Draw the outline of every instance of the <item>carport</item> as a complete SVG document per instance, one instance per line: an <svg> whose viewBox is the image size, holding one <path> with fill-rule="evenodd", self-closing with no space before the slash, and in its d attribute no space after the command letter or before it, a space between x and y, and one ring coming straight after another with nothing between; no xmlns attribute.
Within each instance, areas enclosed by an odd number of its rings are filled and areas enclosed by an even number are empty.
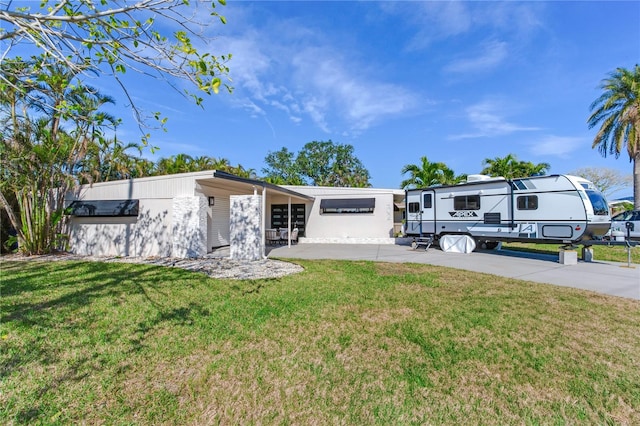
<svg viewBox="0 0 640 426"><path fill-rule="evenodd" d="M252 259L265 257L265 230L267 226L268 211L267 207L275 203L286 205L287 229L292 230L292 204L297 203L311 205L315 198L269 183L253 179L239 177L228 173L216 170L211 177L200 178L196 179L197 189L207 197L211 210L215 213L216 199L214 194L223 192L230 195L228 224L230 236L231 256L235 258ZM221 218L212 217L208 225L208 235L217 226L225 227L225 223L218 224L217 220L226 220L225 216ZM291 235L289 231L287 245L291 247Z"/></svg>

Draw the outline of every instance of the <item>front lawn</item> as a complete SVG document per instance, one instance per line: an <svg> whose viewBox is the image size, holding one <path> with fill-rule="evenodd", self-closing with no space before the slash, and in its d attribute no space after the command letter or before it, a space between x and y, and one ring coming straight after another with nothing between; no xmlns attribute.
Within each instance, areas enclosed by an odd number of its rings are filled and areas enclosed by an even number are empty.
<svg viewBox="0 0 640 426"><path fill-rule="evenodd" d="M197 273L148 265L81 262L2 262L0 309L0 423L5 424L382 424L640 424L640 301L427 265L304 260L305 272L278 279L247 281L214 280Z"/></svg>

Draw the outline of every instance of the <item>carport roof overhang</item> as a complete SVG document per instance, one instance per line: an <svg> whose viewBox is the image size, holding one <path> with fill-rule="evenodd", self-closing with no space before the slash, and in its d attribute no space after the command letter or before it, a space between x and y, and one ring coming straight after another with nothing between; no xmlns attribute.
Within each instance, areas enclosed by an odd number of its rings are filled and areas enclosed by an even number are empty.
<svg viewBox="0 0 640 426"><path fill-rule="evenodd" d="M257 191L265 190L269 193L275 193L291 197L296 199L308 201L313 201L314 197L305 195L276 185L259 180L244 178L221 171L215 170L210 178L204 177L196 180L199 184L204 186L222 189L240 194L252 194Z"/></svg>

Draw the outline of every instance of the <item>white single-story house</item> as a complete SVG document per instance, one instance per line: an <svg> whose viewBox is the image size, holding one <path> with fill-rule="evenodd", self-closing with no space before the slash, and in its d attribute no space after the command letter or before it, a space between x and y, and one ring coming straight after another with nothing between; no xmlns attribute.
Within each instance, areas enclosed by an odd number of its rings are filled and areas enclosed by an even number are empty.
<svg viewBox="0 0 640 426"><path fill-rule="evenodd" d="M85 185L67 196L69 207L68 229L70 250L76 254L122 256L201 257L218 247L230 246L232 258L259 259L265 255L265 230L281 228L292 230L298 228L299 243L366 243L393 244L400 228L404 210L404 191L396 189L314 187L310 186L278 186L258 180L243 178L215 170L100 183Z"/></svg>

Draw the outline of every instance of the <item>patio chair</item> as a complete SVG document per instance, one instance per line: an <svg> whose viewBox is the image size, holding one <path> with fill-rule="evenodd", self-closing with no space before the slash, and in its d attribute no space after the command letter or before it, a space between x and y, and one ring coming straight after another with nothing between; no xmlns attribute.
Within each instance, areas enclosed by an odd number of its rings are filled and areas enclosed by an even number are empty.
<svg viewBox="0 0 640 426"><path fill-rule="evenodd" d="M276 244L280 243L280 237L278 231L274 229L266 229L265 232L265 239L267 244Z"/></svg>
<svg viewBox="0 0 640 426"><path fill-rule="evenodd" d="M299 231L298 228L294 228L291 233L291 241L297 243L298 241L298 235Z"/></svg>

